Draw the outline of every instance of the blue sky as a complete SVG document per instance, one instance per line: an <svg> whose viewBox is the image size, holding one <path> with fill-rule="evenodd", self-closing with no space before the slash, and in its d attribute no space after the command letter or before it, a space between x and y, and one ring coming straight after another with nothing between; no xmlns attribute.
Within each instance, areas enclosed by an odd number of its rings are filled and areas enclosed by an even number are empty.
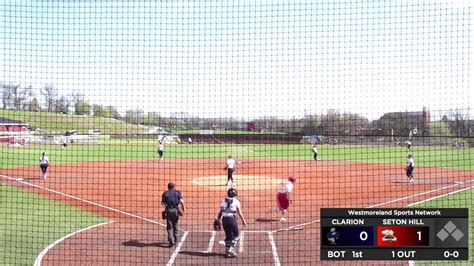
<svg viewBox="0 0 474 266"><path fill-rule="evenodd" d="M250 118L263 116L298 117L308 113L324 113L329 109L360 113L372 119L377 118L385 112L403 110L421 110L422 106L428 106L432 111L474 107L473 86L473 5L466 1L419 0L415 1L172 1L152 2L134 1L122 3L81 1L4 1L0 6L0 52L3 58L0 68L0 81L37 87L52 83L62 94L71 95L74 90L80 90L90 102L117 106L122 111L135 108L167 114L175 112L187 112L195 115Z"/></svg>

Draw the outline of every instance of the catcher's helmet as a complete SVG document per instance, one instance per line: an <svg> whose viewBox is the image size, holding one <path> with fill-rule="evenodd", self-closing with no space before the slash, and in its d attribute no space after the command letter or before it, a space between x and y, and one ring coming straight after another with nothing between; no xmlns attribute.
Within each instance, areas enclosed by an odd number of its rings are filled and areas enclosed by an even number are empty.
<svg viewBox="0 0 474 266"><path fill-rule="evenodd" d="M229 198L233 198L237 196L237 190L233 188L230 188L227 193L227 194Z"/></svg>

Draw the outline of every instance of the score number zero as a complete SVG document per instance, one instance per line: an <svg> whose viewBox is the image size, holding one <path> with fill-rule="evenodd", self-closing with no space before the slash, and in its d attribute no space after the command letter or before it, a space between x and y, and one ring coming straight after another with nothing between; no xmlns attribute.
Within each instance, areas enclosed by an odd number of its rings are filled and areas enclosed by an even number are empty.
<svg viewBox="0 0 474 266"><path fill-rule="evenodd" d="M360 240L365 241L368 239L368 233L365 231L361 231L360 236L359 234ZM416 233L418 237L418 241L421 241L422 239L422 233L421 231L417 231Z"/></svg>
<svg viewBox="0 0 474 266"><path fill-rule="evenodd" d="M458 258L459 256L459 252L455 250L452 252L451 252L447 250L445 252L444 250L443 256L446 258L451 258L449 257Z"/></svg>

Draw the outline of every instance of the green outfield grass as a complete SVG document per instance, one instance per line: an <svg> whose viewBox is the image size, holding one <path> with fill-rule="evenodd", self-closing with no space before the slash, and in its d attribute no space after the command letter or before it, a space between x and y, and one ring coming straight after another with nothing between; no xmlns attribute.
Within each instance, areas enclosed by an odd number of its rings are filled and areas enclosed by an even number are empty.
<svg viewBox="0 0 474 266"><path fill-rule="evenodd" d="M156 140L108 140L100 145L70 145L65 149L58 145L31 145L24 148L10 148L6 146L0 146L1 168L36 165L42 151L47 151L53 164L80 162L126 160L147 160L156 158ZM192 145L166 145L165 150L165 158L226 158L230 153L241 160L256 158L304 159L312 160L311 145L286 145L282 144L268 145L248 145L226 144L213 145L203 144L194 144ZM370 146L320 145L318 148L320 160L338 160L395 164L405 164L407 152L407 148L379 146ZM418 147L410 151L414 156L418 166L438 167L470 171L474 171L474 148L455 149L445 146L435 147Z"/></svg>
<svg viewBox="0 0 474 266"><path fill-rule="evenodd" d="M473 207L474 189L464 191L443 197L427 202L413 206L415 208L469 208L469 236L470 250L469 261L454 262L438 261L421 262L417 262L416 265L455 265L474 265L474 255L472 251L474 247L473 239L474 240L473 234L474 222L472 218L474 213L473 211Z"/></svg>
<svg viewBox="0 0 474 266"><path fill-rule="evenodd" d="M40 196L24 192L16 188L0 183L0 265L32 265L35 259L43 249L56 240L66 235L83 228L106 221L105 219L93 215L61 203L48 200Z"/></svg>

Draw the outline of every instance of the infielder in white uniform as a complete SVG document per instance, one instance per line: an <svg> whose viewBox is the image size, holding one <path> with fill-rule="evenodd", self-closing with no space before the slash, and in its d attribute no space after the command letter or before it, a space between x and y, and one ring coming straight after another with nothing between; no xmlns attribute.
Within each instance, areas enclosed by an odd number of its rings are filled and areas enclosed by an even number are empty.
<svg viewBox="0 0 474 266"><path fill-rule="evenodd" d="M410 154L408 154L407 159L407 163L405 171L406 169L406 174L408 178L408 182L411 183L413 182L414 178L413 174L415 166L415 163L412 155Z"/></svg>
<svg viewBox="0 0 474 266"><path fill-rule="evenodd" d="M408 139L406 142L407 149L410 150L411 150L412 144Z"/></svg>
<svg viewBox="0 0 474 266"><path fill-rule="evenodd" d="M235 184L233 176L234 171L235 173L236 162L231 155L229 155L227 161L226 160L226 165L224 169L225 170L227 170L227 175L228 179L226 185L229 185L230 182L233 186Z"/></svg>
<svg viewBox="0 0 474 266"><path fill-rule="evenodd" d="M48 157L46 153L47 152L43 152L41 156L39 162L40 160L40 166L42 173L42 177L45 181L47 178L47 169L50 164L49 158Z"/></svg>
<svg viewBox="0 0 474 266"><path fill-rule="evenodd" d="M159 141L159 143L158 150L157 150L160 160L163 160L164 156L164 145L163 141Z"/></svg>
<svg viewBox="0 0 474 266"><path fill-rule="evenodd" d="M318 158L318 150L316 145L317 144L313 145L312 151L313 153L313 157L314 161L317 161L318 160L317 156Z"/></svg>

